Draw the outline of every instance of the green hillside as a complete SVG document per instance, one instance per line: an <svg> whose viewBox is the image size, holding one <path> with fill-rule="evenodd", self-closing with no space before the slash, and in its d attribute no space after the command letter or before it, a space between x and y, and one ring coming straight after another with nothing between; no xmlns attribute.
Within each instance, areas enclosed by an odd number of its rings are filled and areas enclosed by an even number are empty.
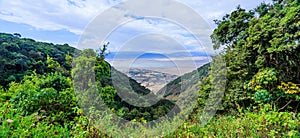
<svg viewBox="0 0 300 138"><path fill-rule="evenodd" d="M223 99L223 107L229 112L233 112L239 107L247 108L260 103L265 104L269 104L283 111L289 111L298 112L300 108L299 103L300 97L300 46L299 42L300 36L300 4L299 0L276 0L269 4L262 3L253 10L248 11L239 7L231 13L226 15L220 20L216 20L217 27L211 36L214 44L214 48L218 49L223 45L227 46L221 55L226 59L227 72L226 76L228 81L226 88L226 92Z"/></svg>
<svg viewBox="0 0 300 138"><path fill-rule="evenodd" d="M190 91L198 91L199 89L199 81L203 79L202 78L206 77L208 74L210 64L206 64L193 71L185 74L181 76L170 82L160 90L158 91L157 95L160 95L165 98L168 99L176 101L181 93L184 93ZM182 81L188 81L188 87L183 86L183 85L185 82Z"/></svg>
<svg viewBox="0 0 300 138"><path fill-rule="evenodd" d="M110 66L109 63L104 60L104 56L90 49L81 51L67 45L57 45L49 43L41 42L26 38L22 38L17 34L14 35L10 34L0 33L1 63L1 70L0 74L1 78L0 95L0 136L22 136L26 137L34 135L37 136L43 136L51 134L59 136L99 136L104 135L98 131L92 132L96 128L85 123L88 121L85 115L88 111L83 106L87 104L100 109L99 97L103 100L106 106L118 116L128 120L134 120L140 122L153 120L165 115L174 107L174 103L167 100L163 100L155 101L154 105L150 105L145 107L135 106L128 103L117 94L125 91L129 93L129 98L138 99L133 97L144 95L151 94L151 91L142 86L134 80ZM81 98L73 91L79 86L75 79L82 79L84 68L89 63L93 63L88 69L95 72L94 84L97 88L93 101L86 101L77 98ZM116 86L113 85L113 79L118 81ZM82 85L90 85L86 81ZM82 94L89 94L88 92L82 91ZM128 80L129 84L124 83ZM94 56L85 56L86 54ZM35 127L32 127L33 123Z"/></svg>
<svg viewBox="0 0 300 138"><path fill-rule="evenodd" d="M226 81L225 92L222 96L222 101L215 117L206 124L201 124L203 114L209 93L215 88L214 80L219 79L212 76L219 76L212 73L210 68L208 75L201 80L199 89L198 106L185 124L176 131L168 136L173 137L257 137L300 137L300 59L300 46L299 42L300 36L300 0L274 0L269 4L262 3L252 10L247 11L239 6L232 12L227 14L221 19L215 21L217 27L211 36L214 47L223 51L217 56L225 59L226 65ZM179 86L174 85L167 91L171 94L178 93ZM172 97L167 92L166 97Z"/></svg>
<svg viewBox="0 0 300 138"><path fill-rule="evenodd" d="M16 35L10 34L0 33L0 80L1 80L0 85L6 87L9 83L13 81L20 82L24 76L32 74L32 71L35 71L40 74L51 72L51 69L47 67L47 58L48 56L52 58L60 64L64 69L68 70L72 69L71 68L70 64L66 64L66 56L69 55L71 56L74 52L75 48L71 47L66 44L62 45L52 44L53 43L38 42L32 39L26 38L21 38L19 34L14 34Z"/></svg>

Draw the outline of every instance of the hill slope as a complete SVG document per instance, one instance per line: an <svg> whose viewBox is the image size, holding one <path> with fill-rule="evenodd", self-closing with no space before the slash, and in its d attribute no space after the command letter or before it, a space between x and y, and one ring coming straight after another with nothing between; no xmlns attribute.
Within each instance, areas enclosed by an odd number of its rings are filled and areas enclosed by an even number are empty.
<svg viewBox="0 0 300 138"><path fill-rule="evenodd" d="M67 44L61 45L49 43L42 42L38 42L32 39L25 38L21 38L20 35L14 35L10 34L0 33L0 85L6 87L10 82L14 81L18 82L22 80L23 76L30 74L35 70L37 73L42 74L50 71L46 63L47 59L47 55L52 58L69 71L71 69L71 65L65 64L66 60L66 55L74 53L75 48L71 47Z"/></svg>
<svg viewBox="0 0 300 138"><path fill-rule="evenodd" d="M13 82L24 83L24 76L33 74L38 75L47 75L52 73L56 73L71 80L71 76L72 64L71 65L72 56L79 53L88 51L95 52L92 50L86 50L80 51L66 44L62 45L58 45L44 42L38 42L32 39L24 38L17 34L10 34L0 33L0 87L9 88L9 83ZM99 89L99 94L103 97L107 97L111 96L112 98L110 102L110 108L119 111L121 117L130 120L143 118L149 120L156 119L168 112L174 105L172 102L164 99L160 100L156 100L155 95L149 90L133 79L128 77L125 74L118 71L107 62L103 60L103 61L95 63L95 68L91 67L90 69L95 69L96 83ZM150 106L139 107L127 102L118 95L125 92L128 93L127 99L133 101L138 105L142 102L139 100L148 101L154 104ZM149 94L155 98L142 99L138 97ZM91 60L99 61L99 57L91 57ZM9 100L11 98L6 96L4 101ZM115 80L117 85L113 85L113 80ZM56 85L49 83L49 86ZM73 58L73 65L75 61ZM62 87L58 85L57 87ZM2 95L1 93L0 100Z"/></svg>
<svg viewBox="0 0 300 138"><path fill-rule="evenodd" d="M158 95L170 100L177 100L179 95L182 93L189 91L198 91L199 89L199 82L197 82L208 75L208 69L210 65L209 63L208 63L189 73L187 73L177 78L169 83L157 92L157 96ZM187 83L185 82L189 83L188 87L181 85L185 83Z"/></svg>
<svg viewBox="0 0 300 138"><path fill-rule="evenodd" d="M0 81L1 79L0 86L7 86L10 82L14 81L18 82L22 80L23 76L31 74L34 71L39 74L47 73L52 71L47 64L47 56L51 57L54 60L58 62L61 66L67 70L71 70L71 66L66 63L66 56L68 55L72 56L75 50L80 51L66 44L62 45L43 42L38 42L32 39L26 38L22 38L18 35L8 34L4 33L0 33ZM134 86L134 90L138 90L138 93L149 93L150 91L136 82L135 80L128 78L132 86ZM64 74L68 76L70 74ZM114 68L111 69L114 70Z"/></svg>

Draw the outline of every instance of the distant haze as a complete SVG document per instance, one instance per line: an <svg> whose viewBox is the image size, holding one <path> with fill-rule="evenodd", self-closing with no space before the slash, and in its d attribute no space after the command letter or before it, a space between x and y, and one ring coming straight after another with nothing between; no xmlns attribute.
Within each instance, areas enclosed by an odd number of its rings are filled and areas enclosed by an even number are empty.
<svg viewBox="0 0 300 138"><path fill-rule="evenodd" d="M182 54L178 53L170 54L166 55L150 53L142 54L122 53L118 55L120 56L116 56L115 57L116 53L111 53L106 59L107 61L118 70L125 73L129 71L129 69L133 68L146 69L150 70L157 71L174 75L182 75L188 72L190 72L207 63L210 62L211 58L210 59L209 55L205 55L202 53L197 53L199 54L193 53L189 56L185 56L183 52ZM135 56L138 55L140 56Z"/></svg>

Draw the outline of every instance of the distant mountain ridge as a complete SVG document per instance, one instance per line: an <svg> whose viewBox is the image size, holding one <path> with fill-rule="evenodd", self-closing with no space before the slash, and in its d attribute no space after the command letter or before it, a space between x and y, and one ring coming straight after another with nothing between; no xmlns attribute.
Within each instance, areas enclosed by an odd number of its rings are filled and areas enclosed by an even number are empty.
<svg viewBox="0 0 300 138"><path fill-rule="evenodd" d="M209 56L213 55L208 53L202 52L183 52L167 53L169 54L163 53L153 53L145 52L147 53L141 52L127 52L123 51L125 52L113 52L109 53L106 57L107 59L111 59L118 58L123 59L140 58L164 58L181 57L188 57L205 56Z"/></svg>

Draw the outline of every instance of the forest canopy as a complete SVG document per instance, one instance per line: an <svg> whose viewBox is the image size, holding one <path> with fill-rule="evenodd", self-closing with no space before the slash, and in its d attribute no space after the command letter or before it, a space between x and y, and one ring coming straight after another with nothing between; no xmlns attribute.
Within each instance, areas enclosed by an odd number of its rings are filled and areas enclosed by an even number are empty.
<svg viewBox="0 0 300 138"><path fill-rule="evenodd" d="M222 55L225 57L227 66L227 77L228 81L225 96L223 100L223 105L225 109L236 109L238 104L245 107L258 103L270 103L277 106L279 110L289 110L298 111L300 108L299 104L300 100L300 46L299 42L300 34L300 4L299 0L274 0L271 4L262 3L253 10L248 11L238 6L236 10L231 13L226 15L220 20L215 20L217 27L211 36L214 44L214 48L219 49L223 49Z"/></svg>

